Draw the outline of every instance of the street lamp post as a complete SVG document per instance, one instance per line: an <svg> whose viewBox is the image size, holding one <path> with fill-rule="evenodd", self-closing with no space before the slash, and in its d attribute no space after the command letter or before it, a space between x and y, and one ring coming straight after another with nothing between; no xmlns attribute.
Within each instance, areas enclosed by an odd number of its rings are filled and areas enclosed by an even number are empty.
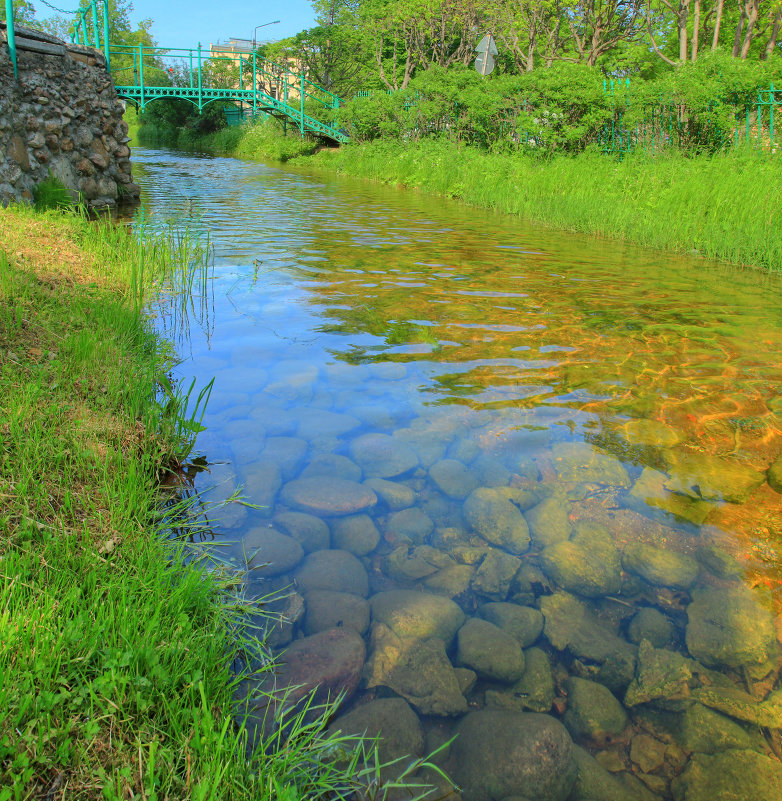
<svg viewBox="0 0 782 801"><path fill-rule="evenodd" d="M271 22L256 26L254 30L253 39L253 51L255 51L257 46L256 43L256 35L258 28L265 27L269 25L279 24L281 20L277 20Z"/></svg>

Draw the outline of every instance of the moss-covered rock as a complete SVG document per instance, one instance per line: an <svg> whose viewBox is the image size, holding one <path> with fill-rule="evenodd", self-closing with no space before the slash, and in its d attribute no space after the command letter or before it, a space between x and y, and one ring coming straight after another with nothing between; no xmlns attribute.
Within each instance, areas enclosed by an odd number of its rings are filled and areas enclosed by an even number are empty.
<svg viewBox="0 0 782 801"><path fill-rule="evenodd" d="M692 666L689 660L677 652L655 648L644 639L639 646L636 676L628 687L624 701L626 706L631 707L641 703L656 701L666 701L686 697L689 693L689 684L692 677Z"/></svg>
<svg viewBox="0 0 782 801"><path fill-rule="evenodd" d="M644 607L635 614L628 625L628 639L635 644L640 644L643 639L647 640L656 648L663 648L671 643L674 632L673 622L656 609L649 607Z"/></svg>
<svg viewBox="0 0 782 801"><path fill-rule="evenodd" d="M365 514L360 514L337 519L332 523L332 537L335 548L347 551L357 556L365 556L376 548L380 540L380 533L371 518Z"/></svg>
<svg viewBox="0 0 782 801"><path fill-rule="evenodd" d="M370 600L373 620L387 625L395 634L405 639L426 639L434 637L440 638L447 644L451 642L458 629L463 625L465 617L461 609L452 601L442 596L411 590L392 590L374 595Z"/></svg>
<svg viewBox="0 0 782 801"><path fill-rule="evenodd" d="M477 477L462 463L453 459L443 459L433 464L429 470L429 476L440 491L449 497L462 500L464 499L479 486Z"/></svg>
<svg viewBox="0 0 782 801"><path fill-rule="evenodd" d="M377 497L392 511L398 511L412 506L415 501L415 494L413 490L405 484L378 478L374 478L365 480L364 485L376 493Z"/></svg>
<svg viewBox="0 0 782 801"><path fill-rule="evenodd" d="M418 457L411 447L397 438L382 433L368 433L358 437L351 442L350 453L353 461L361 467L366 478L380 478L387 479L402 475L417 467L419 463Z"/></svg>
<svg viewBox="0 0 782 801"><path fill-rule="evenodd" d="M515 638L519 645L523 648L531 646L538 638L542 632L543 626L543 617L540 611L532 607L524 606L514 603L493 602L485 604L478 608L477 614L500 628Z"/></svg>
<svg viewBox="0 0 782 801"><path fill-rule="evenodd" d="M478 618L469 618L457 633L457 663L472 669L479 675L489 679L511 683L519 679L524 671L524 656L518 642L511 636L488 621Z"/></svg>
<svg viewBox="0 0 782 801"><path fill-rule="evenodd" d="M627 714L622 705L607 688L598 683L571 676L566 683L568 698L568 707L562 719L573 737L602 741L609 737L621 734L628 722Z"/></svg>
<svg viewBox="0 0 782 801"><path fill-rule="evenodd" d="M301 545L305 552L309 553L313 551L329 549L331 545L331 536L328 526L322 519L309 514L297 512L284 512L275 516L272 524L281 531L297 540Z"/></svg>
<svg viewBox="0 0 782 801"><path fill-rule="evenodd" d="M560 481L578 483L593 483L623 487L630 487L630 481L626 470L622 464L616 457L602 452L587 443L578 442L556 444L552 450L552 458L555 470Z"/></svg>
<svg viewBox="0 0 782 801"><path fill-rule="evenodd" d="M423 545L412 548L408 546L401 546L395 549L383 559L383 570L385 574L399 581L413 581L427 577L446 567L455 565L454 560L446 554L430 546Z"/></svg>
<svg viewBox="0 0 782 801"><path fill-rule="evenodd" d="M687 646L693 657L710 667L728 666L734 668L766 662L777 649L775 632L772 615L759 601L754 593L743 584L737 583L726 587L707 587L693 592L693 602L687 607L688 621L686 632Z"/></svg>
<svg viewBox="0 0 782 801"><path fill-rule="evenodd" d="M500 600L505 599L509 593L512 582L522 565L521 560L514 556L496 548L489 548L484 558L473 575L471 586L476 593Z"/></svg>
<svg viewBox="0 0 782 801"><path fill-rule="evenodd" d="M665 456L670 477L666 484L667 488L675 492L706 500L744 503L751 493L765 481L765 474L734 460L725 459L708 454L689 451L674 450L666 452Z"/></svg>
<svg viewBox="0 0 782 801"><path fill-rule="evenodd" d="M375 623L372 628L370 652L364 675L367 687L386 686L405 699L422 714L443 716L460 715L467 711L467 704L460 687L459 680L446 654L444 642L436 637L427 640L401 638L383 623Z"/></svg>
<svg viewBox="0 0 782 801"><path fill-rule="evenodd" d="M465 796L475 801L501 801L509 797L519 797L543 801L566 801L576 779L577 770L572 741L562 724L550 716L531 713L518 713L495 710L484 710L469 713L459 724L448 767L451 775L463 789Z"/></svg>
<svg viewBox="0 0 782 801"><path fill-rule="evenodd" d="M346 551L334 549L311 552L306 556L293 575L300 590L304 594L317 590L326 590L340 592L346 592L364 597L368 595L369 582L366 570L357 557Z"/></svg>
<svg viewBox="0 0 782 801"><path fill-rule="evenodd" d="M576 780L567 801L638 801L635 797L607 770L598 763L593 756L579 746L574 746L574 756L578 770Z"/></svg>
<svg viewBox="0 0 782 801"><path fill-rule="evenodd" d="M555 543L545 548L541 555L541 565L546 574L560 586L569 591L588 597L598 597L618 592L621 585L621 566L618 552L609 533L597 526L588 531L577 532L571 540Z"/></svg>
<svg viewBox="0 0 782 801"><path fill-rule="evenodd" d="M748 750L756 750L758 738L753 738L746 729L729 718L697 702L685 710L681 717L679 739L683 747L689 751L711 754L731 749Z"/></svg>
<svg viewBox="0 0 782 801"><path fill-rule="evenodd" d="M386 539L393 544L423 544L433 532L434 524L431 518L418 507L412 507L395 512L389 519L386 530Z"/></svg>
<svg viewBox="0 0 782 801"><path fill-rule="evenodd" d="M528 526L520 510L500 490L483 487L475 490L470 494L465 502L463 511L465 519L480 536L488 542L506 549L514 554L523 554L528 550L530 541Z"/></svg>
<svg viewBox="0 0 782 801"><path fill-rule="evenodd" d="M544 634L552 645L559 650L568 650L574 655L594 662L603 663L612 655L627 654L629 659L634 658L636 648L617 635L609 625L596 617L586 604L567 592L561 591L541 598L540 604L544 619Z"/></svg>
<svg viewBox="0 0 782 801"><path fill-rule="evenodd" d="M511 687L506 690L488 689L485 694L486 706L512 711L527 711L545 713L551 710L555 696L555 683L550 663L547 654L539 648L529 648L524 652L525 662L524 672L519 680Z"/></svg>
<svg viewBox="0 0 782 801"><path fill-rule="evenodd" d="M767 479L770 486L778 493L782 493L782 454L769 468L767 472Z"/></svg>
<svg viewBox="0 0 782 801"><path fill-rule="evenodd" d="M247 557L247 565L249 569L263 576L275 576L287 572L298 564L304 556L303 548L298 541L272 528L262 526L251 529L245 536L243 543L244 550Z"/></svg>
<svg viewBox="0 0 782 801"><path fill-rule="evenodd" d="M750 750L726 750L714 755L696 753L681 776L676 779L672 785L675 801L761 801L782 801L782 762Z"/></svg>
<svg viewBox="0 0 782 801"><path fill-rule="evenodd" d="M627 545L622 555L622 563L626 570L641 576L652 584L687 590L694 584L698 576L699 566L696 560L684 554L638 542L634 542Z"/></svg>
<svg viewBox="0 0 782 801"><path fill-rule="evenodd" d="M568 540L571 532L571 524L569 518L569 504L566 498L560 495L556 495L545 499L523 513L528 525L533 544L540 548L544 548L555 543Z"/></svg>
<svg viewBox="0 0 782 801"><path fill-rule="evenodd" d="M342 628L351 629L362 635L369 628L370 610L368 602L362 597L348 593L329 591L311 591L306 596L306 609L303 626L305 633L309 635L333 628Z"/></svg>
<svg viewBox="0 0 782 801"><path fill-rule="evenodd" d="M671 514L678 519L690 522L698 525L702 524L714 506L711 502L672 491L667 486L668 476L664 473L647 466L636 481L627 497L627 505L641 513L647 513L655 509Z"/></svg>

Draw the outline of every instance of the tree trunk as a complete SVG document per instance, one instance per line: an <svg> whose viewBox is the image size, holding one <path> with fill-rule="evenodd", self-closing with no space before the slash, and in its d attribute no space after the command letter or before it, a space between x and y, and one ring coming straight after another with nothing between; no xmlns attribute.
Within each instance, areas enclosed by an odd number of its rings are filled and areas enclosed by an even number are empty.
<svg viewBox="0 0 782 801"><path fill-rule="evenodd" d="M774 20L771 36L761 57L763 61L766 60L773 54L776 44L782 22L782 5L777 11Z"/></svg>
<svg viewBox="0 0 782 801"><path fill-rule="evenodd" d="M718 46L722 17L724 0L717 0L716 14L716 18L712 44L712 50L716 50Z"/></svg>
<svg viewBox="0 0 782 801"><path fill-rule="evenodd" d="M731 55L734 57L738 57L740 50L743 32L744 24L746 17L744 8L742 5L741 13L734 37L734 42Z"/></svg>
<svg viewBox="0 0 782 801"><path fill-rule="evenodd" d="M682 63L687 61L687 46L688 42L687 23L689 11L689 6L690 0L681 0L680 4L678 25L679 31L679 59Z"/></svg>
<svg viewBox="0 0 782 801"><path fill-rule="evenodd" d="M695 0L694 6L693 29L691 52L691 61L695 62L697 60L699 41L700 15L700 0Z"/></svg>
<svg viewBox="0 0 782 801"><path fill-rule="evenodd" d="M745 61L754 36L755 27L759 11L759 0L753 0L748 16L746 32L740 53L740 58Z"/></svg>

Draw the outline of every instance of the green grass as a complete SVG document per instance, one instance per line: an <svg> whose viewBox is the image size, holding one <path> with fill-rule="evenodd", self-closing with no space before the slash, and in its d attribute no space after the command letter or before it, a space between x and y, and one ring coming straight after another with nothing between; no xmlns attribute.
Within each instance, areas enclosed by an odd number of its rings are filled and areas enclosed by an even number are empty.
<svg viewBox="0 0 782 801"><path fill-rule="evenodd" d="M319 147L318 143L309 137L302 138L294 125L290 123L285 134L282 124L272 118L263 121L249 122L242 125L222 129L210 134L200 134L188 128L178 128L147 123L141 126L138 132L138 142L143 145L171 147L184 150L198 150L250 159L279 161L284 162L293 158L314 153Z"/></svg>
<svg viewBox="0 0 782 801"><path fill-rule="evenodd" d="M40 798L110 799L286 799L348 798L376 777L376 748L352 738L322 736L327 709L315 724L296 717L285 728L287 740L259 743L253 763L246 762L243 730L234 726L232 658L243 647L262 654L262 645L241 633L241 604L228 594L235 578L166 539L160 509L177 503L177 494L160 486L160 473L177 465L187 448L188 411L169 399L158 402L155 391L175 358L169 346L151 331L143 308L152 284L173 291L193 289L206 254L185 235L144 233L140 239L109 222L93 223L83 216L11 207L0 216L0 496L0 801ZM405 773L402 784L410 784L421 760ZM377 784L372 797L386 798L386 789Z"/></svg>
<svg viewBox="0 0 782 801"><path fill-rule="evenodd" d="M782 165L778 158L747 151L689 158L675 154L654 157L630 156L621 161L597 153L543 160L527 155L501 155L439 141L426 141L407 145L390 141L380 141L370 144L344 146L337 150L325 150L299 163L460 199L470 204L495 209L558 228L631 241L657 249L691 253L782 272Z"/></svg>

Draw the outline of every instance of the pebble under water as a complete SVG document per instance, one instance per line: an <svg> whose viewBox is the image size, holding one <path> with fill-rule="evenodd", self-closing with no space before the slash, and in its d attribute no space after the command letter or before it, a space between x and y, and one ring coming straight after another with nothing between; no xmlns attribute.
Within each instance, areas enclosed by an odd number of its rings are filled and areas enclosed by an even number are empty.
<svg viewBox="0 0 782 801"><path fill-rule="evenodd" d="M332 729L381 735L383 757L420 756L459 735L437 758L467 801L745 801L782 799L782 691L779 687L782 505L782 297L780 280L687 257L670 257L626 245L535 228L516 219L393 189L234 160L139 149L133 152L146 216L155 224L183 215L211 237L216 259L206 301L189 311L161 309L160 328L176 338L184 375L215 383L197 447L210 464L194 478L207 503L228 499L237 490L257 509L232 501L212 515L212 530L222 558L240 570L245 597L282 615L269 629L269 643L280 656L278 686L296 686L291 699L316 686L318 700L346 693ZM250 684L243 689L260 718L269 699Z"/></svg>

